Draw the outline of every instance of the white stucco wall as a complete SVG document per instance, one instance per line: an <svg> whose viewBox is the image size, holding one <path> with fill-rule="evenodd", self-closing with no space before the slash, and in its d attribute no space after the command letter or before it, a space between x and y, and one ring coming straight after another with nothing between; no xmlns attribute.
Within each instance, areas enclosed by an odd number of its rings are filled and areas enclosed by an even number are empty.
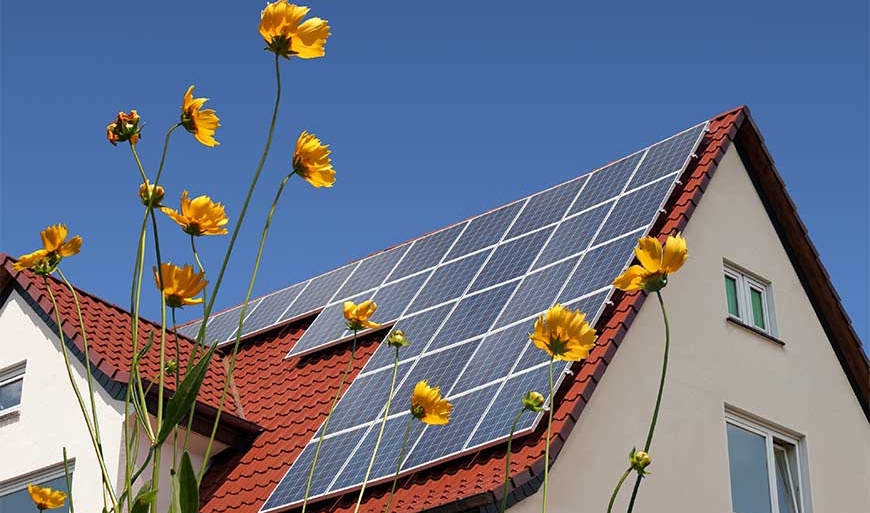
<svg viewBox="0 0 870 513"><path fill-rule="evenodd" d="M870 427L734 148L726 154L685 232L690 254L688 262L663 292L672 322L672 341L669 373L660 418L652 448L652 475L642 483L636 513L728 513L732 512L724 406L736 407L803 435L812 497L808 513L866 513L870 508ZM633 445L643 445L658 383L663 345L661 313L653 295L645 303L553 467L548 510L554 512L605 512L612 488L627 465L627 454ZM727 322L722 268L724 258L772 281L779 335L785 347ZM510 509L520 513L541 511L541 491ZM614 511L625 511L633 482L630 478Z"/></svg>
<svg viewBox="0 0 870 513"><path fill-rule="evenodd" d="M68 378L57 335L46 326L17 292L13 292L0 310L0 369L27 360L19 414L0 418L0 482L64 461L61 448L66 447L69 458L74 459L73 494L77 511L102 511L103 503L100 484L101 476L86 427ZM94 379L99 424L101 429L103 448L109 472L116 484L123 482L123 402L112 399ZM161 468L161 487L167 493L161 493L158 511L166 511L168 506L168 482L172 455L170 447L165 450ZM194 433L191 438L190 448L195 469L199 469L204 451L206 438ZM86 399L87 392L84 366L70 353L75 379ZM148 440L140 444L138 461L144 461ZM216 442L211 454L215 454L227 446ZM148 471L139 482L151 479Z"/></svg>

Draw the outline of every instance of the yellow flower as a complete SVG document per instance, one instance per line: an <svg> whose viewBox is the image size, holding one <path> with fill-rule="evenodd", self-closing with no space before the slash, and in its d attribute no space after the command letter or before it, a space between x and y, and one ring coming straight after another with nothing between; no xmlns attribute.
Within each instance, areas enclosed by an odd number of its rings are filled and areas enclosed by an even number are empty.
<svg viewBox="0 0 870 513"><path fill-rule="evenodd" d="M638 472L640 476L645 476L649 474L645 469L651 464L651 457L646 451L638 451L633 448L629 455L629 461L630 467Z"/></svg>
<svg viewBox="0 0 870 513"><path fill-rule="evenodd" d="M204 272L196 273L192 265L186 264L181 268L165 261L161 266L159 274L156 267L153 267L154 279L158 289L163 292L167 305L174 308L202 303L204 298L193 298L204 289L208 282L204 277ZM161 280L160 274L162 274L162 280L166 287L160 285Z"/></svg>
<svg viewBox="0 0 870 513"><path fill-rule="evenodd" d="M190 133L194 135L195 139L204 145L209 147L213 147L221 144L215 140L214 135L217 127L221 126L214 110L212 109L201 109L208 98L193 98L192 92L195 86L191 85L188 89L184 96L182 108L181 123Z"/></svg>
<svg viewBox="0 0 870 513"><path fill-rule="evenodd" d="M32 269L39 274L51 274L63 258L79 253L83 242L81 236L76 236L67 241L68 230L66 225L58 224L47 227L40 232L43 248L22 256L18 260L12 267L17 271L25 269Z"/></svg>
<svg viewBox="0 0 870 513"><path fill-rule="evenodd" d="M267 49L279 55L288 59L292 56L307 59L322 57L325 53L324 45L330 34L330 28L328 22L320 18L311 18L300 24L302 18L308 14L310 7L292 5L285 0L280 0L268 4L262 12L259 27L259 31L267 45Z"/></svg>
<svg viewBox="0 0 870 513"><path fill-rule="evenodd" d="M425 379L416 385L412 395L411 404L411 414L425 424L442 425L449 423L450 415L453 407L451 403L441 397L439 387L430 387Z"/></svg>
<svg viewBox="0 0 870 513"><path fill-rule="evenodd" d="M587 357L594 344L596 333L585 320L585 314L578 311L572 311L557 303L536 320L533 333L528 335L535 346L543 350L556 360L573 361L581 360Z"/></svg>
<svg viewBox="0 0 870 513"><path fill-rule="evenodd" d="M138 195L143 205L148 206L159 207L165 195L163 186L150 184L147 180L145 183L141 184L138 191Z"/></svg>
<svg viewBox="0 0 870 513"><path fill-rule="evenodd" d="M668 275L673 273L680 269L687 259L688 253L685 239L678 233L676 236L668 236L663 248L657 239L652 237L639 238L635 253L641 265L633 265L613 281L613 286L624 291L632 291L643 290L652 292L657 291L667 285Z"/></svg>
<svg viewBox="0 0 870 513"><path fill-rule="evenodd" d="M66 501L67 494L61 491L52 489L48 487L43 487L33 484L28 484L28 492L32 500L40 511L47 509L53 509L62 507Z"/></svg>
<svg viewBox="0 0 870 513"><path fill-rule="evenodd" d="M298 138L293 158L293 171L315 187L332 187L335 181L335 172L329 156L331 152L314 134L303 131Z"/></svg>
<svg viewBox="0 0 870 513"><path fill-rule="evenodd" d="M522 399L522 404L525 410L528 410L534 412L539 412L543 410L543 406L545 402L543 395L535 391L528 391Z"/></svg>
<svg viewBox="0 0 870 513"><path fill-rule="evenodd" d="M214 203L209 196L199 196L192 199L188 199L188 191L184 190L181 197L181 213L168 207L162 207L161 211L182 227L185 232L193 236L212 235L219 235L229 233L224 227L228 222L224 207L221 203Z"/></svg>
<svg viewBox="0 0 870 513"><path fill-rule="evenodd" d="M366 300L358 305L350 301L346 301L343 306L344 316L347 322L348 329L356 331L367 329L380 327L380 324L373 322L369 320L372 314L377 310L377 304L370 300Z"/></svg>
<svg viewBox="0 0 870 513"><path fill-rule="evenodd" d="M135 145L138 141L140 136L141 127L139 126L140 118L136 110L131 110L129 114L123 112L119 112L115 120L107 126L107 138L110 143L116 146L118 142L129 141L131 145Z"/></svg>

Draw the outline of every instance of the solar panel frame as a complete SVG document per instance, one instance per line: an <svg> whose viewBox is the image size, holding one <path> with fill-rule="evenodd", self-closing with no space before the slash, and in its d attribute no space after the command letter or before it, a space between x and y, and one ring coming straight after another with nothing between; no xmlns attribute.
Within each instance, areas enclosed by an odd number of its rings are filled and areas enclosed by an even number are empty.
<svg viewBox="0 0 870 513"><path fill-rule="evenodd" d="M524 359L523 355L527 353L531 356L530 348L534 347L526 340L526 346L511 368L510 372L498 379L470 389L462 390L457 388L475 355L484 344L477 343L473 353L470 357L445 396L453 400L473 395L478 391L496 385L498 390L493 394L485 411L479 418L477 423L471 430L462 447L458 450L427 458L418 457L419 461L415 464L403 466L402 473L406 473L437 464L469 450L499 443L503 441L506 433L499 437L488 439L488 435L483 434L476 437L480 427L505 388L507 383L514 378L525 376L529 379L536 378L532 374L547 366L546 362L538 363L533 359ZM611 199L594 203L590 206L601 205L612 201L605 216L588 242L584 250L574 255L541 268L546 269L552 266L577 259L570 273L554 298L560 298L588 255L594 255L593 251L600 250L621 239L648 233L652 225L652 221L648 222L645 227L639 229L605 241L597 240L617 204L618 200ZM428 351L455 310L459 307L463 298L472 297L480 292L472 292L469 286L459 300L435 306L424 312L415 312L415 316L420 315L443 308L449 309L449 313L442 321L419 354L404 361L405 365L410 364L406 371L401 385L396 388L396 393L400 392L405 381L411 377L413 370L420 361L437 351ZM323 498L341 493L347 490L357 487L360 483L342 483L341 477L344 470L353 456L358 453L361 447L366 447L366 437L380 421L381 414L379 414L376 421L352 428L353 433L365 427L366 433L360 437L357 445L345 462L345 466L337 473L325 492L320 495L312 495L311 498ZM694 130L696 136L690 149L684 159L681 170L685 168L696 148L706 128L706 123L691 128L653 145L622 160L617 163L643 153L635 168L622 184L622 188L616 197L620 198L628 192L629 185L633 183L634 177L649 151L656 146ZM445 346L441 351L446 352L459 348L464 351L468 350L467 345L475 341L480 342L486 337L510 330L530 321L535 315L531 316L527 319L520 320L504 326L498 326L501 317L510 301L506 301L494 319L488 331L484 335ZM597 306L595 315L590 315L589 319L594 323L604 310L604 306L613 293L613 289L609 285L587 292L583 296L571 299L568 305L581 305L588 302L590 308L594 302ZM565 219L576 213L589 208L572 211L583 191L582 186L580 190L570 203L566 211L558 222L546 226L549 233L547 243L552 238ZM281 487L284 482L283 478L261 511L266 512L293 506L300 502L285 502L277 506L272 498ZM548 191L542 192L525 198L523 205L501 238L501 242L506 239L516 221L527 206L532 198ZM543 415L539 414L529 421L523 422L524 427L517 430L517 436L521 436L533 430ZM540 251L531 266L521 278L516 279L517 283L512 294L516 294L520 287L520 283L533 273L529 269L535 270L536 263L547 244L541 246ZM553 372L558 372L556 390L564 380L565 372L570 367L571 363L567 363L563 366L557 365ZM418 445L425 436L427 426L416 440L406 456L405 462L413 461L413 455ZM675 184L672 179L671 185L661 199L652 216L653 220L663 206ZM624 258L617 262L622 265L620 271L628 265L633 258L631 251L625 251ZM489 251L489 255L478 271L478 276L499 246L495 245ZM451 255L452 245L441 259L440 265ZM579 178L586 178L584 186L590 182L594 172ZM483 290L484 292L499 287L506 286L505 283L500 283ZM388 422L407 414L402 412L389 417ZM462 232L452 241L454 246L462 237ZM340 433L328 433L326 439L342 434ZM667 175L658 181L678 176L672 172L673 176ZM385 365L372 373L387 370ZM374 358L380 350L386 346L382 345L375 352ZM434 268L427 278L427 282L434 274ZM370 482L377 482L380 477L376 476ZM474 219L466 221L466 229ZM359 376L366 376L365 367ZM420 291L426 286L425 282ZM381 359L380 364L386 363ZM400 315L399 322L403 319ZM408 307L403 314L407 313ZM519 403L517 398L517 408ZM270 507L265 507L271 503Z"/></svg>

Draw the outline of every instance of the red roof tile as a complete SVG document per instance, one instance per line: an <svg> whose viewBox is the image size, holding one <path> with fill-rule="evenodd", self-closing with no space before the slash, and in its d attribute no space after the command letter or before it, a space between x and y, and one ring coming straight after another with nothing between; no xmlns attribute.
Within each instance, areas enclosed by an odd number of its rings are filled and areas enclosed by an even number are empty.
<svg viewBox="0 0 870 513"><path fill-rule="evenodd" d="M104 377L101 381L114 395L126 385L130 376L130 364L133 353L131 339L132 315L127 311L83 291L76 289L88 338L90 360L96 373ZM12 269L14 259L0 253L0 279L3 291L15 286L52 329L56 330L56 315L42 278L27 270L19 272ZM64 334L68 344L83 362L84 347L73 297L68 287L54 277L49 277L48 282L57 302ZM211 412L218 407L227 374L222 356L217 353L211 362L200 392L199 402ZM174 335L169 330L168 335L166 358L186 363L193 348L193 341L179 336L180 355L175 353ZM141 374L145 380L155 379L159 368L159 351L156 343L141 361ZM161 326L141 318L138 324L140 348L151 335L159 342ZM225 411L231 415L227 420L242 419L233 393L227 393ZM166 387L171 390L175 388L174 377L167 376Z"/></svg>

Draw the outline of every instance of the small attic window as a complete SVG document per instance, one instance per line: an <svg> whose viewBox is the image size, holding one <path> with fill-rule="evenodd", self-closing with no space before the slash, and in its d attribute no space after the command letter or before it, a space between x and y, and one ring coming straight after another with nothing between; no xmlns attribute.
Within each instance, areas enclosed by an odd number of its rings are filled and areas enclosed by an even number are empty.
<svg viewBox="0 0 870 513"><path fill-rule="evenodd" d="M0 417L15 413L19 410L21 400L26 362L20 362L0 370Z"/></svg>
<svg viewBox="0 0 870 513"><path fill-rule="evenodd" d="M772 290L770 282L731 263L724 262L724 279L727 313L732 319L771 336L776 336Z"/></svg>

